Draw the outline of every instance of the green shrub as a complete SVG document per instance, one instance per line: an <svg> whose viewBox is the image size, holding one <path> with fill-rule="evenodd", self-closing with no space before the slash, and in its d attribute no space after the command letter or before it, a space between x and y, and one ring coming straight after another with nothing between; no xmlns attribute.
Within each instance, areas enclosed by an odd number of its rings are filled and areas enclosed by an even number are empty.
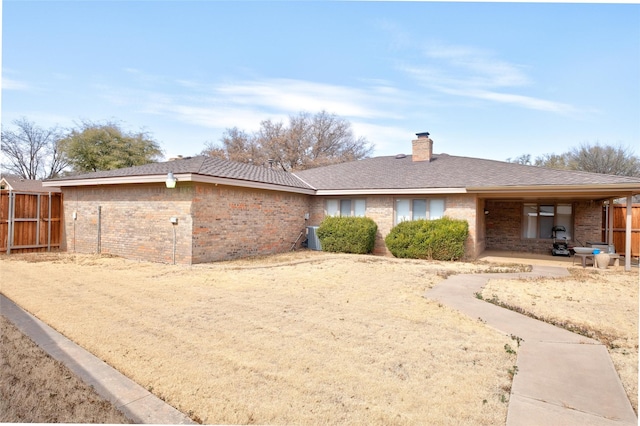
<svg viewBox="0 0 640 426"><path fill-rule="evenodd" d="M377 230L377 225L372 219L363 217L326 217L317 230L317 235L320 241L323 251L362 254L371 253L374 247Z"/></svg>
<svg viewBox="0 0 640 426"><path fill-rule="evenodd" d="M444 260L458 260L464 256L465 241L468 235L468 222L464 220L458 220L445 217L434 220L421 220L401 222L392 229L385 239L386 246L395 257L405 258Z"/></svg>

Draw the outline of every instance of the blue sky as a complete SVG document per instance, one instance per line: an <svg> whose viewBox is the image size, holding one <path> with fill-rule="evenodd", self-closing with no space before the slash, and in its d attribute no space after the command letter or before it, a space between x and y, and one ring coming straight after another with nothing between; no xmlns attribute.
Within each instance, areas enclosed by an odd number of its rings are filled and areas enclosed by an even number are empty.
<svg viewBox="0 0 640 426"><path fill-rule="evenodd" d="M364 136L375 145L374 155L409 153L416 132L430 131L436 153L504 160L522 154L562 153L583 143L622 144L640 154L640 4L616 4L375 2L115 1L4 1L2 7L2 126L11 128L13 120L24 116L44 127L69 127L82 120L119 120L127 131L147 130L159 141L167 156L198 154L207 141L217 142L226 128L237 127L249 132L257 130L261 120L286 120L290 114L326 110L349 120L356 136Z"/></svg>

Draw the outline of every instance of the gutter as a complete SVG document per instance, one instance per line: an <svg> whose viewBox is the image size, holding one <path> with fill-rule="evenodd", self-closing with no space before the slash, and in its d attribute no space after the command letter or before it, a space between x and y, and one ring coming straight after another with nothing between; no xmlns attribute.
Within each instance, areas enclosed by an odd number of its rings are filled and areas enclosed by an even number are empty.
<svg viewBox="0 0 640 426"><path fill-rule="evenodd" d="M217 185L222 185L287 192L299 193L309 195L315 195L315 190L310 188L301 188L269 183L251 181L229 178L206 176L190 173L178 173L174 175L178 182L188 182L209 183ZM137 184L160 183L164 184L167 177L165 173L161 175L129 176L97 178L93 179L74 179L47 181L43 182L43 186L48 187L69 187L86 186L109 185Z"/></svg>
<svg viewBox="0 0 640 426"><path fill-rule="evenodd" d="M465 194L469 192L464 188L411 188L405 189L383 188L374 189L324 189L316 190L315 195L322 196L360 195L427 195L432 194L436 195L441 194Z"/></svg>

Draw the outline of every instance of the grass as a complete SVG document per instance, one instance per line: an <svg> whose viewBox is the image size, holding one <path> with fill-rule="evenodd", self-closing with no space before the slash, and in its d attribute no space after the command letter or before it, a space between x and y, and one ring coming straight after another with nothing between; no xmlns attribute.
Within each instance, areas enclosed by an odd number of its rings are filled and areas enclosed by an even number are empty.
<svg viewBox="0 0 640 426"><path fill-rule="evenodd" d="M61 363L51 358L4 317L0 315L0 423L132 423L108 402L103 399L90 387L83 382Z"/></svg>
<svg viewBox="0 0 640 426"><path fill-rule="evenodd" d="M118 258L60 255L0 257L3 279L2 292L12 300L183 412L204 423L323 424L457 424L490 425L504 424L516 355L503 349L514 341L479 322L423 297L426 291L450 273L483 270L480 264L429 262L362 256L300 252L282 256L186 267L133 262Z"/></svg>
<svg viewBox="0 0 640 426"><path fill-rule="evenodd" d="M640 281L637 271L629 272L575 268L570 268L571 277L556 279L490 280L481 293L475 296L488 301L600 341L607 347L613 362L633 407L638 413L638 288Z"/></svg>

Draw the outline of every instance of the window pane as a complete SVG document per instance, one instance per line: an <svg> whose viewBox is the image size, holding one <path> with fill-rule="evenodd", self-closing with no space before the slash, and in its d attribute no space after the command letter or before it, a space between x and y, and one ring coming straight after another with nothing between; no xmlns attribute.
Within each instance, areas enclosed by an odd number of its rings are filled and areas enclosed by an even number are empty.
<svg viewBox="0 0 640 426"><path fill-rule="evenodd" d="M326 211L327 216L338 216L339 214L339 205L338 200L333 199L332 200L328 200L326 201L326 205L327 213Z"/></svg>
<svg viewBox="0 0 640 426"><path fill-rule="evenodd" d="M538 215L537 208L537 204L533 204L525 203L524 205L522 227L522 232L523 238L536 238L537 232L537 219Z"/></svg>
<svg viewBox="0 0 640 426"><path fill-rule="evenodd" d="M396 200L396 224L410 219L410 200L406 199Z"/></svg>
<svg viewBox="0 0 640 426"><path fill-rule="evenodd" d="M340 216L344 216L346 217L351 216L351 200L346 199L348 200L340 200Z"/></svg>
<svg viewBox="0 0 640 426"><path fill-rule="evenodd" d="M546 238L548 239L553 238L552 231L554 224L554 211L555 209L553 205L540 205L540 238Z"/></svg>
<svg viewBox="0 0 640 426"><path fill-rule="evenodd" d="M366 204L364 199L358 199L354 200L354 215L357 217L364 217L366 212Z"/></svg>
<svg viewBox="0 0 640 426"><path fill-rule="evenodd" d="M565 233L558 233L558 237L560 238L564 236L569 240L571 240L573 231L572 226L572 208L571 204L557 204L556 226L563 226L567 229Z"/></svg>
<svg viewBox="0 0 640 426"><path fill-rule="evenodd" d="M445 205L445 201L442 199L431 199L429 203L429 219L438 219L444 216Z"/></svg>
<svg viewBox="0 0 640 426"><path fill-rule="evenodd" d="M426 219L427 219L427 201L423 199L416 199L414 200L413 201L413 220Z"/></svg>

